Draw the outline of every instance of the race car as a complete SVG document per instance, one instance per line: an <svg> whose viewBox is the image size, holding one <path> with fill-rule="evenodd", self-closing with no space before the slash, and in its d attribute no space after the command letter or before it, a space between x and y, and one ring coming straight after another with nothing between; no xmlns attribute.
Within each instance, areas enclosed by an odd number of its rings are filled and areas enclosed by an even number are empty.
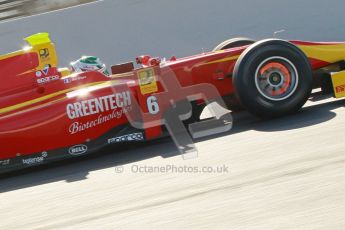
<svg viewBox="0 0 345 230"><path fill-rule="evenodd" d="M202 136L210 127L196 124L206 124L199 116L205 106L215 102L228 111L247 110L251 113L264 119L278 117L294 113L302 107L310 96L312 88L321 88L324 93L330 93L337 98L345 97L345 43L337 42L318 42L288 41L277 39L268 39L257 41L245 38L237 38L224 41L211 51L188 57L166 59L144 55L136 58L136 63L132 62L111 66L112 74L108 76L96 71L79 72L75 73L66 68L58 68L57 53L48 33L38 33L24 39L29 45L21 50L0 57L0 74L2 82L0 86L0 173L50 162L95 153L104 146L117 144L151 140L164 136L166 130L165 125L170 124L168 131L181 126L179 119L184 121L183 125L191 125L195 137ZM222 119L216 115L220 129L229 125L230 119ZM186 105L186 101L188 106L176 112L179 105Z"/></svg>

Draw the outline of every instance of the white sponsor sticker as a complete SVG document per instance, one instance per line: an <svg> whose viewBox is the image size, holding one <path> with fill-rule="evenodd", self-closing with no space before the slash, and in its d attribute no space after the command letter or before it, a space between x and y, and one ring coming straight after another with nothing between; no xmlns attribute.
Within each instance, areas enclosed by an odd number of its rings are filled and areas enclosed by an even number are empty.
<svg viewBox="0 0 345 230"><path fill-rule="evenodd" d="M89 148L85 145L79 144L81 145L76 145L72 147L70 147L68 151L69 153L70 154L76 156L86 153L88 149Z"/></svg>
<svg viewBox="0 0 345 230"><path fill-rule="evenodd" d="M5 166L10 164L10 159L5 159L7 160L0 160L0 166Z"/></svg>
<svg viewBox="0 0 345 230"><path fill-rule="evenodd" d="M117 93L101 97L95 98L90 99L67 104L66 111L68 118L72 120L78 118L85 117L91 115L102 113L109 111L113 111L119 108L127 107L131 105L131 96L129 91L124 91L126 92Z"/></svg>
<svg viewBox="0 0 345 230"><path fill-rule="evenodd" d="M57 75L53 76L49 76L37 79L37 83L39 84L43 84L53 81L59 80L59 76Z"/></svg>
<svg viewBox="0 0 345 230"><path fill-rule="evenodd" d="M129 107L123 108L120 110L112 110L114 111L110 114L104 115L102 114L98 115L98 117L93 120L85 122L82 122L76 121L71 124L70 123L69 130L70 134L75 134L89 129L108 122L114 119L120 119L124 114L129 112L132 108L130 105Z"/></svg>
<svg viewBox="0 0 345 230"><path fill-rule="evenodd" d="M67 84L71 83L75 81L86 79L86 76L77 76L75 77L69 77L64 79L64 83Z"/></svg>
<svg viewBox="0 0 345 230"><path fill-rule="evenodd" d="M42 152L41 156L34 157L30 158L22 159L22 163L25 165L29 165L42 163L47 156L48 156L47 152Z"/></svg>
<svg viewBox="0 0 345 230"><path fill-rule="evenodd" d="M143 133L133 133L131 134L124 135L122 136L116 137L109 139L108 140L109 145L111 143L115 143L131 141L140 141L144 140L144 138Z"/></svg>

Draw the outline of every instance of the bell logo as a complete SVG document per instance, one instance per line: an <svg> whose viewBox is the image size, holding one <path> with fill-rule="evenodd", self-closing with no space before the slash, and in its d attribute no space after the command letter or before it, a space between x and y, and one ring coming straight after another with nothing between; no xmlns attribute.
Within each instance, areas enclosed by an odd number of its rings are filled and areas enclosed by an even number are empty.
<svg viewBox="0 0 345 230"><path fill-rule="evenodd" d="M88 148L86 145L78 145L74 146L70 148L69 147L68 153L69 151L69 154L76 156L83 154L87 152Z"/></svg>

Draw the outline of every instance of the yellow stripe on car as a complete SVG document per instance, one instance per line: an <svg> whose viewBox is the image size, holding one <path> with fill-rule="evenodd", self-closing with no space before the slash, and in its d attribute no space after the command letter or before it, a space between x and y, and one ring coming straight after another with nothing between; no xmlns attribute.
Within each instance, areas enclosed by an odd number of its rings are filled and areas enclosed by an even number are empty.
<svg viewBox="0 0 345 230"><path fill-rule="evenodd" d="M76 90L91 86L101 85L108 82L109 81L105 82L99 82L91 83L79 86L64 90L60 91L41 97L31 100L25 102L10 106L6 107L0 109L0 115L6 113L10 112L29 106L37 103L42 102L66 93ZM109 83L105 85L106 86L110 85L109 84Z"/></svg>
<svg viewBox="0 0 345 230"><path fill-rule="evenodd" d="M228 57L221 59L209 62L208 62L202 65L216 64L217 63L226 62L238 59L240 55L236 55L234 56Z"/></svg>
<svg viewBox="0 0 345 230"><path fill-rule="evenodd" d="M310 46L302 45L298 46L306 55L307 57L312 58L330 63L333 63L344 59L345 49L345 44L336 44L334 45L318 45Z"/></svg>

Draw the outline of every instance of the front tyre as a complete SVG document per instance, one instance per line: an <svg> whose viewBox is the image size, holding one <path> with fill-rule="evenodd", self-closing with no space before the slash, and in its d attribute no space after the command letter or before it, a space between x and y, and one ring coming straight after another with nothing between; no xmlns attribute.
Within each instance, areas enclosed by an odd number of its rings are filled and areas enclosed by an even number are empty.
<svg viewBox="0 0 345 230"><path fill-rule="evenodd" d="M304 53L296 46L286 41L274 39L269 39L258 42L249 47L242 53L237 62L234 69L233 79L233 83L236 90L236 94L240 102L249 112L260 117L267 118L277 117L289 114L297 111L304 105L310 95L312 88L312 72L310 64Z"/></svg>

